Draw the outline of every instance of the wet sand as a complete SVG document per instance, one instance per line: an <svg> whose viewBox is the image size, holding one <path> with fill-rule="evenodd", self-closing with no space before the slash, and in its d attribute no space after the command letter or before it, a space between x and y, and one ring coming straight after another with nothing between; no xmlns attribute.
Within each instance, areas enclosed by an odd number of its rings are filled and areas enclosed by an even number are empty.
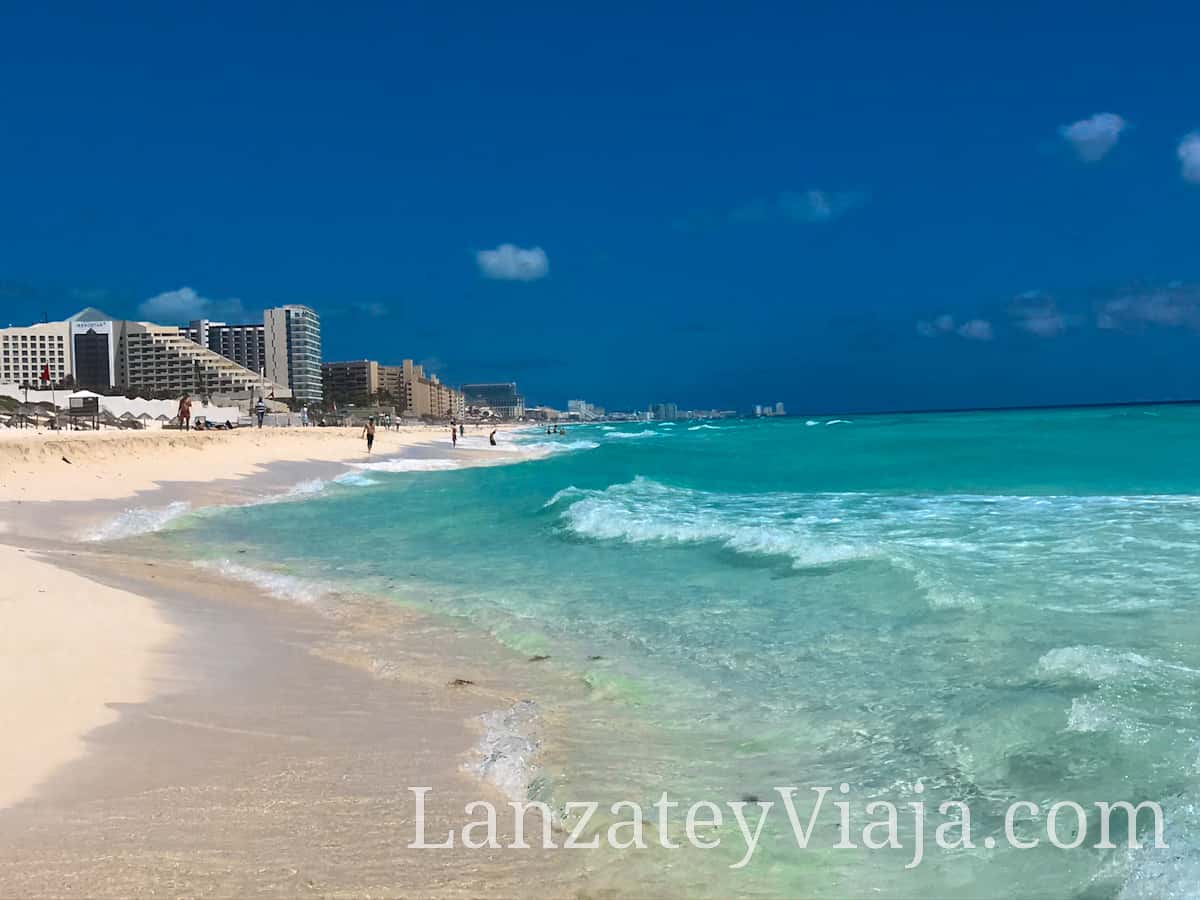
<svg viewBox="0 0 1200 900"><path fill-rule="evenodd" d="M164 653L171 674L160 695L139 704L118 704L119 719L87 734L88 756L58 771L32 799L0 812L0 896L260 895L509 896L572 896L582 886L577 858L541 850L408 850L415 834L413 786L430 786L426 829L431 838L467 823L463 804L483 798L502 808L509 798L469 772L481 714L515 702L519 686L497 680L492 659L474 655L465 643L438 637L409 612L380 605L367 626L350 610L335 614L293 606L207 575L144 561L132 577L129 560L79 556L74 569L99 583L154 598L155 604L179 635ZM388 625L396 635L387 651L362 643L365 631L385 637ZM475 682L475 686L452 687L450 674ZM380 651L395 657L398 665L380 665ZM500 817L500 835L512 833Z"/></svg>

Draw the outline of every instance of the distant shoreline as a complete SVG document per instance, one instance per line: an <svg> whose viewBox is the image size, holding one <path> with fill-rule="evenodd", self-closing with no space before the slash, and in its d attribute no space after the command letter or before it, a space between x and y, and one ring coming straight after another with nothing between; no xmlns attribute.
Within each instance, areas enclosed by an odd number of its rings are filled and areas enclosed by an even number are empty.
<svg viewBox="0 0 1200 900"><path fill-rule="evenodd" d="M1177 406L1200 405L1200 399L1183 400L1159 400L1027 405L936 408L856 410L846 410L788 413L782 416L775 415L758 417L750 414L737 417L743 419L800 419L808 417L845 416L851 415L864 416L942 414L954 414L980 412L1018 412L1141 407L1154 406Z"/></svg>

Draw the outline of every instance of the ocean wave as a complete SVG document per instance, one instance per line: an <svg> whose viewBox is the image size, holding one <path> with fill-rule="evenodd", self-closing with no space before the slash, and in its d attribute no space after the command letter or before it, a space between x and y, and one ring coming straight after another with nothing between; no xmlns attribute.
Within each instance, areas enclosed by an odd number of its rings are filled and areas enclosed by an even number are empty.
<svg viewBox="0 0 1200 900"><path fill-rule="evenodd" d="M637 432L630 432L614 431L605 434L606 439L642 439L661 436L663 433L653 430L645 430Z"/></svg>
<svg viewBox="0 0 1200 900"><path fill-rule="evenodd" d="M832 419L825 422L825 425L846 424L851 424L851 420L839 419Z"/></svg>
<svg viewBox="0 0 1200 900"><path fill-rule="evenodd" d="M467 449L493 453L511 453L518 452L526 445L513 441L509 432L497 432L497 444L492 445L487 435L477 434L471 434L460 437L457 443L458 449Z"/></svg>
<svg viewBox="0 0 1200 900"><path fill-rule="evenodd" d="M175 501L164 506L155 508L145 507L130 508L87 535L86 540L95 542L115 540L159 531L175 520L191 511L191 503L184 501Z"/></svg>
<svg viewBox="0 0 1200 900"><path fill-rule="evenodd" d="M690 426L688 429L690 431L705 430L723 430L718 426L707 424L699 424L701 425Z"/></svg>
<svg viewBox="0 0 1200 900"><path fill-rule="evenodd" d="M216 561L195 562L196 567L216 572L223 576L254 585L272 596L306 605L316 604L320 599L330 593L330 589L316 580L306 579L280 572L275 572L265 569L251 567L226 559Z"/></svg>
<svg viewBox="0 0 1200 900"><path fill-rule="evenodd" d="M1164 827L1163 839L1169 850L1155 849L1152 829L1138 835L1144 843L1141 849L1129 852L1126 878L1117 900L1185 900L1196 896L1196 885L1200 883L1200 803L1193 788L1186 793L1162 802Z"/></svg>
<svg viewBox="0 0 1200 900"><path fill-rule="evenodd" d="M366 471L395 473L450 470L461 468L461 464L455 460L435 458L392 458L376 462L356 463L350 464L356 469Z"/></svg>
<svg viewBox="0 0 1200 900"><path fill-rule="evenodd" d="M1085 646L1074 646L1053 649L1042 655L1037 664L1037 670L1040 676L1075 678L1099 683L1147 670L1152 664L1150 660L1137 654L1113 650L1105 647Z"/></svg>
<svg viewBox="0 0 1200 900"><path fill-rule="evenodd" d="M94 542L108 541L161 531L179 518L192 511L192 503L185 501L176 501L161 507L131 507L85 536L86 540ZM369 486L379 482L359 472L348 472L331 480L321 479L310 479L297 483L281 493L267 494L237 503L228 504L226 508L257 506L301 499L323 493L331 483L354 487ZM201 514L221 507L207 507L197 512Z"/></svg>
<svg viewBox="0 0 1200 900"><path fill-rule="evenodd" d="M595 441L585 440L573 440L562 442L535 442L521 445L521 450L530 451L540 455L596 449L601 445Z"/></svg>
<svg viewBox="0 0 1200 900"><path fill-rule="evenodd" d="M715 542L738 553L789 556L797 569L877 556L877 549L859 544L827 540L815 535L806 524L795 520L760 521L766 510L759 508L760 515L747 515L747 503L728 497L666 486L640 476L632 482L597 491L585 491L569 488L559 492L546 505L554 505L565 499L574 498L561 515L568 528L579 536L602 540L623 540L630 543L652 542L689 543Z"/></svg>
<svg viewBox="0 0 1200 900"><path fill-rule="evenodd" d="M1187 595L1179 587L1194 578L1188 548L1198 549L1196 536L1182 533L1177 507L1196 505L1195 497L920 495L857 493L786 493L728 494L673 487L641 477L600 490L565 489L550 499L564 530L585 539L634 543L716 544L741 554L785 556L799 569L856 561L876 561L909 574L913 588L932 608L970 610L1001 604L1088 614L1184 603ZM1011 578L997 578L997 572L1012 572ZM1047 568L1048 555L1059 563Z"/></svg>
<svg viewBox="0 0 1200 900"><path fill-rule="evenodd" d="M366 475L359 472L348 472L334 479L334 483L350 486L367 486L379 484L377 480L373 479Z"/></svg>
<svg viewBox="0 0 1200 900"><path fill-rule="evenodd" d="M1181 673L1200 676L1200 671L1191 668L1144 656L1134 652L1117 650L1101 646L1072 646L1050 650L1039 659L1037 669L1039 676L1055 678L1072 678L1101 684L1114 680L1126 681L1151 678L1171 673Z"/></svg>
<svg viewBox="0 0 1200 900"><path fill-rule="evenodd" d="M541 744L540 733L541 718L537 704L530 700L521 700L508 709L494 711L481 716L484 732L475 748L477 759L466 766L469 770L495 785L514 801L530 800L530 793L539 772L536 757Z"/></svg>
<svg viewBox="0 0 1200 900"><path fill-rule="evenodd" d="M1075 697L1072 701L1068 716L1067 731L1079 733L1094 733L1124 730L1124 723L1114 710L1101 701L1083 697Z"/></svg>
<svg viewBox="0 0 1200 900"><path fill-rule="evenodd" d="M286 498L290 497L294 498L319 493L325 490L329 482L323 479L311 479L297 484L291 487L282 497Z"/></svg>
<svg viewBox="0 0 1200 900"><path fill-rule="evenodd" d="M333 484L351 487L357 487L373 485L379 482L358 471L351 471L331 479L310 479L297 483L284 492L266 495L238 505L243 506L250 506L270 504L298 500L325 492Z"/></svg>

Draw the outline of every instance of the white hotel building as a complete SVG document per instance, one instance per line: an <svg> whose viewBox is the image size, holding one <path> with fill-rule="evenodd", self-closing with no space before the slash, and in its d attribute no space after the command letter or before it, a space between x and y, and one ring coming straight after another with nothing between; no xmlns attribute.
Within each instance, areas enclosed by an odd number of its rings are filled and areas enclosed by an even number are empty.
<svg viewBox="0 0 1200 900"><path fill-rule="evenodd" d="M41 376L44 366L48 366L52 384L60 384L69 375L73 375L69 322L54 322L24 327L12 327L0 329L0 381L26 385L36 389L41 383Z"/></svg>
<svg viewBox="0 0 1200 900"><path fill-rule="evenodd" d="M41 388L43 367L48 365L51 386L59 388L70 386L103 392L116 388L133 390L144 395L163 394L226 394L284 399L292 396L286 387L188 339L178 327L115 319L96 309L85 309L65 321L0 329L0 383Z"/></svg>

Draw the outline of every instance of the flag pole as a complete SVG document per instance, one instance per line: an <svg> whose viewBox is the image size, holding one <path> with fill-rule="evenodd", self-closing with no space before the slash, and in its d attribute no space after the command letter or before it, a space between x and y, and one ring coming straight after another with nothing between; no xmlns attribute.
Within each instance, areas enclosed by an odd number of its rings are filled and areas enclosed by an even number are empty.
<svg viewBox="0 0 1200 900"><path fill-rule="evenodd" d="M53 428L57 431L58 421L58 417L57 408L55 400L55 393L48 362L44 360L41 374L44 380L50 388L53 420Z"/></svg>

